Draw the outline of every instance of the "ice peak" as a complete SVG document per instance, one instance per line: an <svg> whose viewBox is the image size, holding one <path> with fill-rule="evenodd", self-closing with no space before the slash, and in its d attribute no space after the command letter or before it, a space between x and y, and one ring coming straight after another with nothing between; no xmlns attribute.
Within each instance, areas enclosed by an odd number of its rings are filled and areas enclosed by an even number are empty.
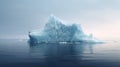
<svg viewBox="0 0 120 67"><path fill-rule="evenodd" d="M49 18L48 22L52 22L57 23L62 22L59 18L52 14L51 14Z"/></svg>
<svg viewBox="0 0 120 67"><path fill-rule="evenodd" d="M52 14L51 13L50 18L56 18L56 16Z"/></svg>

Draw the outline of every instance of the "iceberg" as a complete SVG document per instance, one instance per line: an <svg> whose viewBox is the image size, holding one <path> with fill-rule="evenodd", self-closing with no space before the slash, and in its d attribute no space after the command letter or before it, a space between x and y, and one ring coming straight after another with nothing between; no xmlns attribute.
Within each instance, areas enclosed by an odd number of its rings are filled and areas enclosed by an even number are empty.
<svg viewBox="0 0 120 67"><path fill-rule="evenodd" d="M29 32L29 39L30 37L29 41L32 43L84 43L82 42L87 43L102 43L102 41L95 38L94 38L92 34L88 35L86 35L83 31L81 27L81 25L77 24L70 24L72 25L63 24L65 23L58 18L53 15L52 14L49 18L48 22L47 22L42 30L38 30L32 31Z"/></svg>

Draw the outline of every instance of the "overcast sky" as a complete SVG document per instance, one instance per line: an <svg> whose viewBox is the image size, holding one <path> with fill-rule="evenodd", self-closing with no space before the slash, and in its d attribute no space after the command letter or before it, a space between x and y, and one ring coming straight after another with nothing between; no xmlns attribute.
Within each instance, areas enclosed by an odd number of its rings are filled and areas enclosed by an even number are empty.
<svg viewBox="0 0 120 67"><path fill-rule="evenodd" d="M0 38L20 38L27 37L28 31L40 28L42 28L45 23L46 23L48 18L50 14L54 14L55 15L67 23L78 23L82 26L85 33L90 34L88 33L93 33L94 36L98 38L105 38L103 37L112 38L120 38L120 30L119 32L120 26L120 0L0 0Z"/></svg>

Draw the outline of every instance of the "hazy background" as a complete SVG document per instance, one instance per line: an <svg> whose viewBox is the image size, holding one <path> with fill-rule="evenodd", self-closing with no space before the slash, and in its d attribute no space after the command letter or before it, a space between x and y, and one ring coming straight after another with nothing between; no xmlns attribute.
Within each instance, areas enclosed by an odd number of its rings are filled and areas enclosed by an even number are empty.
<svg viewBox="0 0 120 67"><path fill-rule="evenodd" d="M48 18L50 14L54 14L55 15L67 23L73 23L73 22L81 24L85 33L90 34L88 33L93 33L94 36L100 39L108 38L109 39L113 38L115 39L119 39L120 35L119 36L120 32L119 30L120 28L120 0L0 0L0 38L28 38L28 31L40 28L42 28L45 23L46 23Z"/></svg>

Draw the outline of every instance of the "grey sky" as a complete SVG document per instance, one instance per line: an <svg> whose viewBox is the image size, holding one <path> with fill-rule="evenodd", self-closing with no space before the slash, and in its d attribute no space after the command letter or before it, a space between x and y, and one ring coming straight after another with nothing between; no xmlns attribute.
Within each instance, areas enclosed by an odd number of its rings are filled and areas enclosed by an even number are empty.
<svg viewBox="0 0 120 67"><path fill-rule="evenodd" d="M47 20L49 15L52 14L56 15L57 16L64 21L66 21L66 23L72 23L74 22L82 24L82 26L86 33L92 33L97 37L119 37L120 32L116 30L118 29L118 30L120 29L119 24L120 26L120 0L0 0L0 38L21 37L27 37L28 31L31 30L43 27L43 26Z"/></svg>

